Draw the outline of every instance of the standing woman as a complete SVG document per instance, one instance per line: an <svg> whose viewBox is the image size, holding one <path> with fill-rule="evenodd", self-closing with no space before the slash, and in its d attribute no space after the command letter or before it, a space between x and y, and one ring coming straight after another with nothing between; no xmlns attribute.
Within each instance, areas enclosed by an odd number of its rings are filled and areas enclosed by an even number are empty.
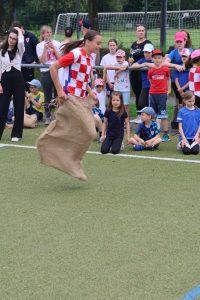
<svg viewBox="0 0 200 300"><path fill-rule="evenodd" d="M41 34L40 38L41 42L37 44L36 49L37 55L41 64L48 64L50 65L54 63L60 56L59 49L60 51L60 42L52 39L52 30L50 26L44 25L41 29ZM49 104L52 99L54 93L54 97L57 97L54 85L51 78L49 69L47 68L42 68L40 69L41 73L41 81L44 93L45 99L45 116L46 118L45 125L49 124L51 120L51 112L49 108Z"/></svg>
<svg viewBox="0 0 200 300"><path fill-rule="evenodd" d="M0 140L4 130L9 107L10 102L13 95L14 113L14 123L13 128L11 134L11 141L18 142L21 137L22 139L24 116L25 87L24 80L21 71L21 63L23 54L25 50L24 43L24 39L23 34L21 28L15 27L10 30L8 36L5 40L0 47Z"/></svg>
<svg viewBox="0 0 200 300"><path fill-rule="evenodd" d="M92 114L92 104L86 96L92 68L92 59L91 54L95 51L99 51L102 41L102 37L97 31L89 30L85 35L83 40L69 43L64 46L63 51L64 55L55 62L50 68L51 76L56 88L60 104L56 114L56 119L51 123L40 137L37 144L40 157L41 163L54 167L61 170L78 179L83 180L87 179L82 167L82 159L85 153L88 149L92 140L96 137L96 133L93 115ZM61 67L65 68L65 81L63 87L60 83L58 75L58 71Z"/></svg>
<svg viewBox="0 0 200 300"><path fill-rule="evenodd" d="M144 26L142 25L137 25L136 30L136 35L137 39L132 45L130 51L129 60L129 64L131 65L136 62L142 58L144 58L144 54L143 50L145 45L151 43L150 41L146 39L146 31ZM130 83L136 98L136 105L137 111L139 110L138 101L139 101L139 97L142 89L141 72L140 70L135 70L130 72ZM138 116L135 120L136 123L140 122L140 116Z"/></svg>

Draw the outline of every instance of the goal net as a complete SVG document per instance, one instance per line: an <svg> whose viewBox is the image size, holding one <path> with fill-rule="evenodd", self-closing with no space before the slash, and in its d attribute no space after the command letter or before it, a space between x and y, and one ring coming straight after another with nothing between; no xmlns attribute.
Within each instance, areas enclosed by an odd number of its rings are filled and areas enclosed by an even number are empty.
<svg viewBox="0 0 200 300"><path fill-rule="evenodd" d="M133 32L137 24L146 24L147 30L147 35L149 40L151 40L154 45L158 47L160 42L160 10L155 12L147 12L146 16L144 12L133 12L111 13L98 13L98 25L99 29L103 36L105 45L110 38L114 38L118 40L122 47L129 48L131 44L135 39L134 33ZM191 36L194 48L199 48L200 42L200 10L190 10L186 11L167 11L167 45L173 45L173 36L176 31L180 29L184 29L188 30ZM63 13L58 15L55 31L55 38L59 40L64 40L64 30L66 26L71 26L76 33L77 17L77 13ZM83 19L88 18L88 13L80 13L78 18Z"/></svg>

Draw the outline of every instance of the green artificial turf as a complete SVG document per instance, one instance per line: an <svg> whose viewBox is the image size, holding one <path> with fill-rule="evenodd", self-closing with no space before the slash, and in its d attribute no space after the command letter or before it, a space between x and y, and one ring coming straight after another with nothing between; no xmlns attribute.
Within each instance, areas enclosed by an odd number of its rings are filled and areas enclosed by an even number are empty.
<svg viewBox="0 0 200 300"><path fill-rule="evenodd" d="M79 300L140 299L164 300L179 299L200 282L200 267L199 254L200 244L199 193L200 165L191 163L168 161L148 160L140 158L128 158L90 154L85 155L84 167L89 179L85 184L57 170L40 165L36 149L0 147L1 170L0 215L0 299L11 300L75 299ZM128 145L122 153L131 155L163 157L184 159L200 160L200 156L184 156L176 150L177 134L170 134L171 142L161 144L158 151L133 152ZM34 129L25 129L22 140L16 145L35 145L35 141L45 128L43 124ZM10 143L10 129L6 129L1 143ZM99 151L101 145L94 141L90 147L90 151ZM136 114L135 105L131 105L132 117ZM173 110L169 105L169 116Z"/></svg>
<svg viewBox="0 0 200 300"><path fill-rule="evenodd" d="M178 299L199 282L200 271L199 251L200 245L199 192L199 165L192 164L124 158L108 156L85 155L84 167L89 178L88 182L82 183L58 171L39 164L36 149L0 148L1 162L1 182L0 221L1 235L0 258L0 276L1 280L0 299L117 299Z"/></svg>

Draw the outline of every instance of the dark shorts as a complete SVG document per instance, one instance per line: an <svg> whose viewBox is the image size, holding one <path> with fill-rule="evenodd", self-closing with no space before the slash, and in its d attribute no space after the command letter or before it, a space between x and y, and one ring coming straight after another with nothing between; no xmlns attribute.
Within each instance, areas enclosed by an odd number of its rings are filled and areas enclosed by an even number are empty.
<svg viewBox="0 0 200 300"><path fill-rule="evenodd" d="M199 97L195 95L195 104L199 109L200 107L200 97Z"/></svg>
<svg viewBox="0 0 200 300"><path fill-rule="evenodd" d="M179 92L175 83L174 81L173 83L172 81L171 86L176 97L179 101L179 104L182 104L182 98Z"/></svg>
<svg viewBox="0 0 200 300"><path fill-rule="evenodd" d="M157 118L160 119L166 119L168 118L167 111L167 94L150 94L150 105L154 110L157 115Z"/></svg>

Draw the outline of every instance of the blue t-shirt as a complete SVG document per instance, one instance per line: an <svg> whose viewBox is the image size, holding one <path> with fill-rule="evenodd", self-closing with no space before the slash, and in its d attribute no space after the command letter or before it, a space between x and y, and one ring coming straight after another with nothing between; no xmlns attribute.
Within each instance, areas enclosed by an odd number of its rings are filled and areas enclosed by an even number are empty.
<svg viewBox="0 0 200 300"><path fill-rule="evenodd" d="M180 109L177 118L177 122L182 123L182 126L184 134L187 140L188 139L194 139L195 136L200 125L200 109L196 108L192 110L189 109L185 107L184 107Z"/></svg>
<svg viewBox="0 0 200 300"><path fill-rule="evenodd" d="M124 123L126 118L128 118L127 112L125 111L120 117L116 114L118 113L113 111L114 110L107 109L105 112L104 117L108 119L107 136L108 136L112 138L116 138L124 135Z"/></svg>
<svg viewBox="0 0 200 300"><path fill-rule="evenodd" d="M146 70L142 70L141 72L142 88L150 88L150 82L149 82L147 74L148 74L148 70L144 71ZM136 62L139 64L141 64L146 62L151 63L153 62L152 59L147 60L146 58L142 58Z"/></svg>
<svg viewBox="0 0 200 300"><path fill-rule="evenodd" d="M183 64L181 57L181 55L179 53L178 49L175 49L171 51L168 55L169 59L170 57L171 63L181 65ZM173 83L175 80L175 76L174 78L175 72L175 70L173 70L171 74L171 76Z"/></svg>
<svg viewBox="0 0 200 300"><path fill-rule="evenodd" d="M180 86L181 87L182 87L187 83L189 82L189 70L184 70L186 71L178 72L176 69L174 72L174 79L178 78L178 79ZM188 86L184 91L188 90L189 88Z"/></svg>
<svg viewBox="0 0 200 300"><path fill-rule="evenodd" d="M153 138L157 135L159 134L158 124L154 121L151 121L150 126L148 127L143 123L139 124L139 125L136 130L136 134L142 139L145 141L149 140Z"/></svg>

